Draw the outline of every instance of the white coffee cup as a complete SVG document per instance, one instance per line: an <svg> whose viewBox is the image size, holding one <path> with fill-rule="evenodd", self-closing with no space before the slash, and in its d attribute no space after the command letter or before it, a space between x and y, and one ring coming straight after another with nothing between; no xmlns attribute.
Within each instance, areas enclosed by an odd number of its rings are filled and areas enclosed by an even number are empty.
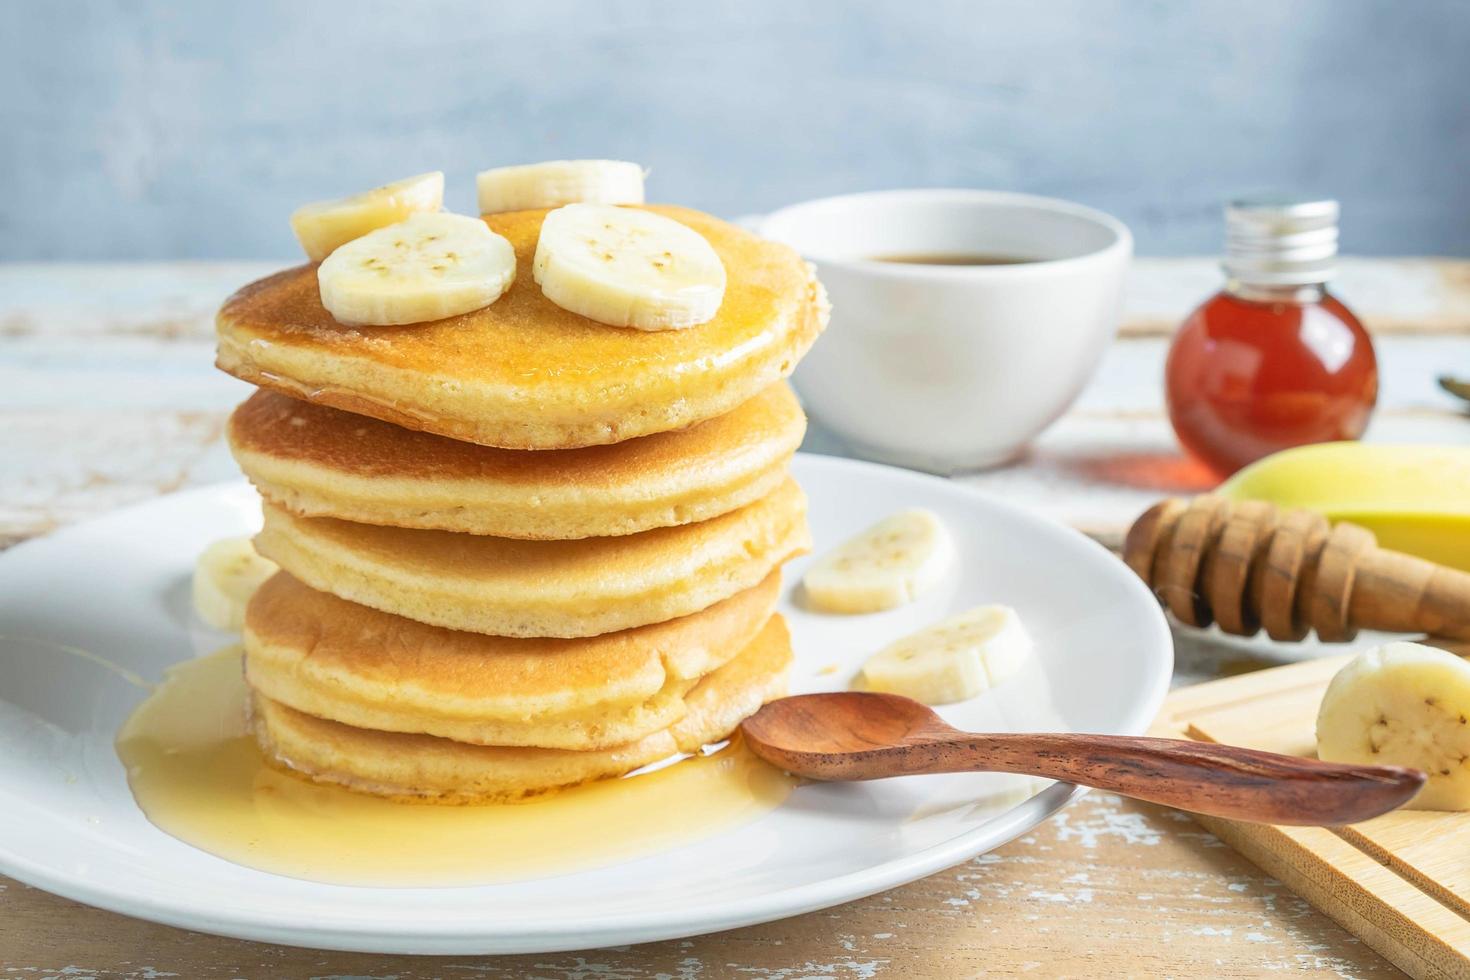
<svg viewBox="0 0 1470 980"><path fill-rule="evenodd" d="M1022 194L958 189L884 191L825 198L783 208L759 223L762 235L791 245L814 263L832 301L832 321L794 375L797 389L813 418L865 456L947 474L1003 464L1019 456L1029 442L1070 407L1093 373L1119 321L1123 280L1133 243L1127 227L1104 213L1066 201ZM877 260L880 256L991 255L1029 260L1005 265L931 265Z"/></svg>

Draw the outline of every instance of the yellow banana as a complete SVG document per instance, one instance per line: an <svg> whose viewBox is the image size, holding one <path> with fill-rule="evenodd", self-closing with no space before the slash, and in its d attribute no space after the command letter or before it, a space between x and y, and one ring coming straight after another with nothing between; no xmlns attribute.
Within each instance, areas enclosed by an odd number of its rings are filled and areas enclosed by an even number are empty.
<svg viewBox="0 0 1470 980"><path fill-rule="evenodd" d="M1300 447L1273 454L1238 472L1218 489L1221 494L1236 500L1266 500L1283 507L1301 507L1319 511L1333 521L1348 521L1372 529L1382 547L1405 552L1450 566L1470 570L1470 446L1438 445L1381 445L1350 442L1338 442Z"/></svg>

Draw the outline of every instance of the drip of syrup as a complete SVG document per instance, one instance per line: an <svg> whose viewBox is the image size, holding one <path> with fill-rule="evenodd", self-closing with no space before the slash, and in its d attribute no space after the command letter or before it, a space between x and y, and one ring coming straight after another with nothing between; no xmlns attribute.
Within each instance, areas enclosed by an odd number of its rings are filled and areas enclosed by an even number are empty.
<svg viewBox="0 0 1470 980"><path fill-rule="evenodd" d="M238 646L177 666L124 725L116 743L133 795L147 818L164 832L223 859L261 870L325 883L391 887L459 886L521 880L606 866L727 831L779 806L795 783L792 778L759 761L737 741L722 750L621 779L596 782L518 804L451 806L398 803L315 783L268 765L245 727L246 693Z"/></svg>

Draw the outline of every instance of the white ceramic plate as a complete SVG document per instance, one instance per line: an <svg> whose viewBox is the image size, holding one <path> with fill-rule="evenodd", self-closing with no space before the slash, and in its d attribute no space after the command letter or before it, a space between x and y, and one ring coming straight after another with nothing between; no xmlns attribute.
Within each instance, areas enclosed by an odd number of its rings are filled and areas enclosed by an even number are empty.
<svg viewBox="0 0 1470 980"><path fill-rule="evenodd" d="M833 905L914 880L987 851L1034 827L1077 795L1076 787L998 775L916 777L872 783L799 786L780 808L731 832L610 867L509 884L416 889L329 886L243 868L183 844L153 827L135 807L112 746L114 732L144 692L77 651L88 651L154 682L171 663L216 649L228 640L190 618L188 580L196 554L217 537L248 532L258 523L258 501L243 482L176 494L63 530L0 554L0 871L30 884L93 905L177 926L249 939L364 951L431 953L545 952L680 937L760 922ZM842 688L867 654L888 640L971 604L1002 601L1018 608L1038 647L1025 672L995 691L942 712L952 723L973 729L1141 733L1163 700L1172 663L1171 639L1156 602L1121 562L1082 535L942 480L866 463L801 455L793 467L808 496L818 552L896 509L920 505L937 511L956 535L962 562L945 586L903 610L858 617L819 616L785 603L798 654L795 691ZM806 561L789 568L788 597Z"/></svg>

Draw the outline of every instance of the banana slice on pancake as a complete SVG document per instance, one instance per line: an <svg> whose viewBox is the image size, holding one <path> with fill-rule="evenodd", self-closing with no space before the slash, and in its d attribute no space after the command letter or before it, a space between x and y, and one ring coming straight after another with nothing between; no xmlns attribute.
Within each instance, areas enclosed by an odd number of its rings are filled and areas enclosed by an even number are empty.
<svg viewBox="0 0 1470 980"><path fill-rule="evenodd" d="M613 204L640 204L644 202L644 169L636 163L616 160L560 160L534 164L494 168L480 172L476 179L480 212L486 214L518 210L559 207L578 202Z"/></svg>
<svg viewBox="0 0 1470 980"><path fill-rule="evenodd" d="M1470 663L1444 650L1410 642L1397 642L1364 651L1334 676L1321 703L1316 726L1319 757L1327 761L1385 765L1402 765L1424 770L1428 781L1407 807L1428 810L1470 810Z"/></svg>
<svg viewBox="0 0 1470 980"><path fill-rule="evenodd" d="M319 263L339 247L374 230L403 221L412 214L439 211L443 202L444 174L436 171L393 182L359 194L339 199L309 203L295 211L290 218L292 228L311 261Z"/></svg>
<svg viewBox="0 0 1470 980"><path fill-rule="evenodd" d="M413 215L401 222L373 231L338 248L322 262L317 271L322 304L338 322L347 325L398 325L438 320L488 306L503 294L515 279L516 261L513 245L477 218L439 212Z"/></svg>
<svg viewBox="0 0 1470 980"><path fill-rule="evenodd" d="M719 309L726 289L726 269L710 243L701 234L671 218L641 209L586 203L566 205L547 214L541 227L532 272L544 295L561 308L601 323L650 331L689 328L712 319Z"/></svg>

